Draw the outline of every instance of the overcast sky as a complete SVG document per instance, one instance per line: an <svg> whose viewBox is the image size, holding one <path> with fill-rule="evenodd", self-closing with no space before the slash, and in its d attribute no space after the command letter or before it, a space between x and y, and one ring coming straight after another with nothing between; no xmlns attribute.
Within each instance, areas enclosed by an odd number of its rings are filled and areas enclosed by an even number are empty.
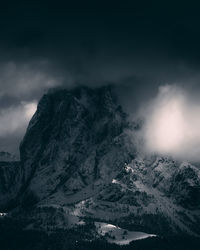
<svg viewBox="0 0 200 250"><path fill-rule="evenodd" d="M200 91L199 85L200 81L200 22L199 7L182 1L171 4L167 1L116 1L111 3L100 1L87 2L83 1L74 1L70 4L57 1L50 1L36 4L36 1L15 1L15 4L2 5L0 9L0 114L0 150L6 150L17 153L18 145L25 132L28 121L35 109L38 100L49 87L64 86L70 88L79 84L83 85L96 86L109 83L115 84L119 87L122 101L126 102L128 110L130 110L156 95L159 87L166 84L177 84L198 96Z"/></svg>

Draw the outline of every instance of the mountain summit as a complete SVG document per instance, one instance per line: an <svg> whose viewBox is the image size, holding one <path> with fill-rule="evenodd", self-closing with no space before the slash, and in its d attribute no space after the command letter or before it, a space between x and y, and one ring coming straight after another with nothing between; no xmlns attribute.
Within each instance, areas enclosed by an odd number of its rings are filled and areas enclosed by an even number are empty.
<svg viewBox="0 0 200 250"><path fill-rule="evenodd" d="M71 91L63 90L56 91L44 96L39 103L37 111L30 122L25 136L20 147L20 153L24 175L24 179L29 190L35 193L40 200L58 194L63 195L67 201L69 196L77 194L82 190L89 186L94 184L99 181L107 182L111 182L114 173L120 170L124 162L130 162L132 158L125 147L123 132L128 126L125 113L121 109L115 98L111 86L93 90L82 87Z"/></svg>
<svg viewBox="0 0 200 250"><path fill-rule="evenodd" d="M71 90L54 90L43 96L38 105L37 110L30 122L23 140L20 146L20 162L9 167L2 163L0 169L1 187L0 191L5 197L0 204L2 208L9 208L12 201L14 210L10 210L10 216L16 215L20 218L32 218L29 227L38 229L47 230L58 228L68 228L91 221L109 222L124 228L160 235L188 234L189 235L200 236L200 171L198 167L186 162L180 162L170 158L157 156L145 157L138 151L134 138L138 131L139 127L129 120L128 115L124 112L119 104L112 86L93 89L81 87ZM14 169L14 181L10 190L2 188L2 183L7 183L10 169ZM12 190L12 200L8 195Z"/></svg>

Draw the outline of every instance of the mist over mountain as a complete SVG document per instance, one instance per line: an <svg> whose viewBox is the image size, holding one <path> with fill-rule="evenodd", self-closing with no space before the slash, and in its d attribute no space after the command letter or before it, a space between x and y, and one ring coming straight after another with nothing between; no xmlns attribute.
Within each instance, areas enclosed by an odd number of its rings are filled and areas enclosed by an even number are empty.
<svg viewBox="0 0 200 250"><path fill-rule="evenodd" d="M0 195L0 249L41 250L47 249L56 250L70 249L85 250L96 249L199 250L200 240L200 119L200 49L200 26L199 3L184 1L74 1L21 1L2 2L0 10Z"/></svg>
<svg viewBox="0 0 200 250"><path fill-rule="evenodd" d="M8 120L12 120L12 124L16 124L14 130L9 122L0 127L0 150L18 154L18 148L26 129L28 122L25 114L25 103L30 106L38 102L43 95L51 87L63 87L69 89L82 85L88 86L93 88L110 84L116 85L119 89L120 96L127 109L131 112L148 100L156 96L159 86L176 84L192 92L192 95L199 95L199 65L200 57L199 48L200 36L198 27L200 23L198 3L191 5L184 1L173 3L162 3L158 1L146 1L142 2L128 1L124 3L120 1L113 2L85 2L79 1L75 3L47 1L37 2L33 1L16 3L3 3L0 12L0 25L2 33L0 40L0 104L1 124ZM9 130L9 134L4 132L5 127Z"/></svg>
<svg viewBox="0 0 200 250"><path fill-rule="evenodd" d="M54 233L58 230L81 230L82 240L104 239L111 244L127 244L139 238L158 237L199 237L200 233L199 223L200 219L200 171L199 166L178 159L157 154L147 155L138 147L138 136L141 132L143 125L125 113L119 103L115 90L111 85L93 89L86 87L80 87L70 90L60 89L51 91L43 96L38 105L37 110L30 122L23 140L20 145L20 161L0 161L0 168L0 206L2 212L8 212L3 220L18 220L22 225L22 230L39 230L45 233Z"/></svg>

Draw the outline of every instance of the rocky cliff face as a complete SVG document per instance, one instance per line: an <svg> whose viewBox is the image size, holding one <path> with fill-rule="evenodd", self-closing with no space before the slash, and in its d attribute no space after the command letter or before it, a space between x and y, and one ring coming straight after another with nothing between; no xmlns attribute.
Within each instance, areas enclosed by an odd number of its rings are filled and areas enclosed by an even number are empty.
<svg viewBox="0 0 200 250"><path fill-rule="evenodd" d="M124 142L123 132L128 126L125 114L116 102L110 87L101 89L91 90L84 88L80 88L73 91L62 90L45 95L39 103L37 111L30 123L20 149L21 160L24 171L24 179L28 186L28 189L32 191L38 196L39 200L43 199L58 192L62 192L65 197L78 192L99 180L106 182L111 180L114 173L120 169L125 162L129 162L132 158L132 154Z"/></svg>
<svg viewBox="0 0 200 250"><path fill-rule="evenodd" d="M0 152L0 206L1 212L3 209L3 211L11 208L16 206L16 202L17 195L21 187L21 181L22 175L20 162L16 161L16 157L7 152Z"/></svg>
<svg viewBox="0 0 200 250"><path fill-rule="evenodd" d="M22 207L29 207L29 216L36 222L32 224L37 228L46 228L46 223L54 228L59 227L64 228L68 225L77 224L81 221L92 220L108 221L130 229L159 234L166 234L183 233L200 236L200 171L198 167L188 163L179 162L172 159L156 156L144 157L137 149L134 137L139 128L128 120L128 116L124 113L119 105L111 87L103 87L99 89L90 89L82 87L70 91L64 90L51 91L40 100L37 111L31 120L24 138L20 147L20 154L21 158L20 173L15 181L19 181L21 186L17 197ZM12 176L12 172L3 171L2 176ZM22 211L18 209L18 216L25 216Z"/></svg>

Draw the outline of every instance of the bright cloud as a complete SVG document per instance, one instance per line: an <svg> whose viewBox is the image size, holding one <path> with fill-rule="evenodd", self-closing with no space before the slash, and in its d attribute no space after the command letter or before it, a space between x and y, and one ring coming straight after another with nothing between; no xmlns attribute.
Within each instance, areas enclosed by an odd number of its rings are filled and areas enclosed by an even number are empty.
<svg viewBox="0 0 200 250"><path fill-rule="evenodd" d="M159 91L157 96L154 100L149 103L147 107L143 110L143 114L145 118L145 122L144 127L142 132L144 139L146 151L149 153L156 153L164 155L167 155L178 158L195 161L200 160L200 102L194 101L191 96L184 91L177 87L168 85L168 86L159 87Z"/></svg>
<svg viewBox="0 0 200 250"><path fill-rule="evenodd" d="M0 111L0 137L3 137L11 135L15 133L19 134L24 132L27 126L30 119L36 110L37 104L34 100L33 102L22 102L17 106L12 106L8 108L4 109Z"/></svg>

